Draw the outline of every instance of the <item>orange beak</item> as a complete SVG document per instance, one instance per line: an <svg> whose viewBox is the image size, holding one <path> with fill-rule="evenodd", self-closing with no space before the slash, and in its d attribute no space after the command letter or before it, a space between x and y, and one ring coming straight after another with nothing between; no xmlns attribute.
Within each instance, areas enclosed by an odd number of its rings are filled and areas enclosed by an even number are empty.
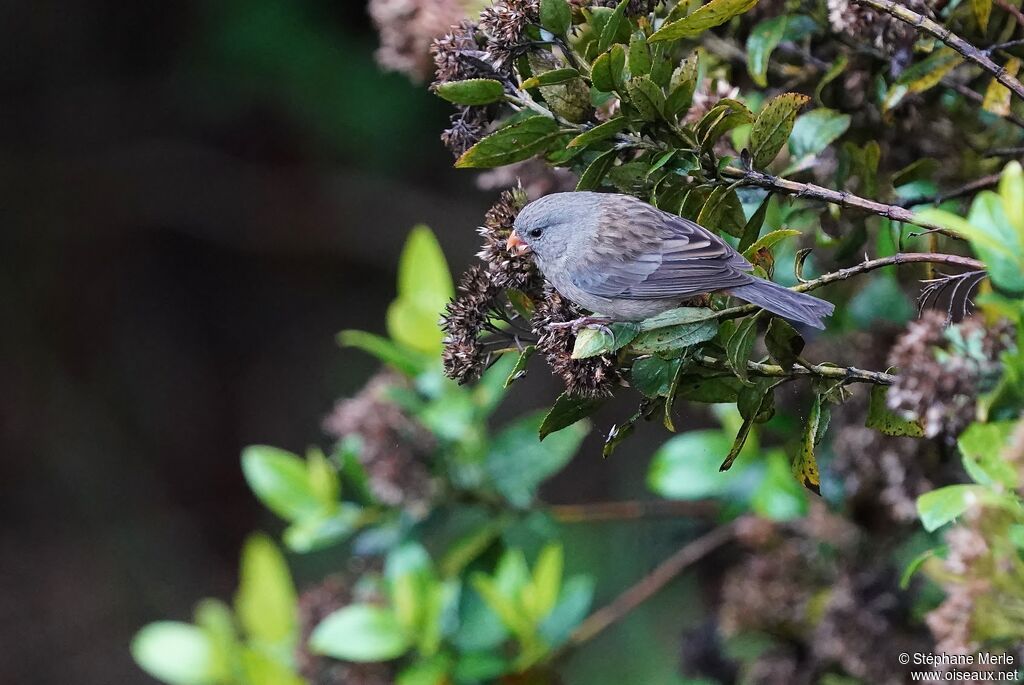
<svg viewBox="0 0 1024 685"><path fill-rule="evenodd" d="M507 251L517 255L521 255L529 250L529 245L524 241L520 237L514 230L508 238L506 244Z"/></svg>

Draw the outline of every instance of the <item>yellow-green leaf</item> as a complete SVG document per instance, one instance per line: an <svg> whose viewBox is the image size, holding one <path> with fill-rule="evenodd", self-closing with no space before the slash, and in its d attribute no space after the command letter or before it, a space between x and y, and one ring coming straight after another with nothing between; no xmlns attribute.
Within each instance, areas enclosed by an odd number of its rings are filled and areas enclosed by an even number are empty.
<svg viewBox="0 0 1024 685"><path fill-rule="evenodd" d="M887 435L901 437L923 437L925 433L921 422L905 419L897 415L886 406L886 388L882 386L873 386L870 394L868 416L865 425Z"/></svg>
<svg viewBox="0 0 1024 685"><path fill-rule="evenodd" d="M683 19L664 25L647 40L651 42L697 36L706 30L720 25L728 21L732 18L748 11L757 4L757 0L712 0Z"/></svg>
<svg viewBox="0 0 1024 685"><path fill-rule="evenodd" d="M793 129L798 112L809 100L808 96L796 93L783 93L770 100L758 115L753 124L750 135L750 145L754 167L766 167L786 144Z"/></svg>
<svg viewBox="0 0 1024 685"><path fill-rule="evenodd" d="M983 102L983 109L999 116L1005 116L1011 113L1011 93L1009 89L993 77L987 87ZM1015 77L1021 68L1021 60L1014 57L1006 61L1005 70L1010 77Z"/></svg>
<svg viewBox="0 0 1024 685"><path fill-rule="evenodd" d="M987 31L990 16L992 7L992 0L970 0L972 10L982 32Z"/></svg>
<svg viewBox="0 0 1024 685"><path fill-rule="evenodd" d="M243 548L239 587L235 597L235 609L242 627L249 638L266 644L287 647L293 645L297 637L297 597L293 581L283 554L268 536L261 534L254 534L247 539Z"/></svg>
<svg viewBox="0 0 1024 685"><path fill-rule="evenodd" d="M798 451L792 463L792 471L794 476L802 485L820 496L820 476L815 454L816 443L820 440L819 427L822 411L822 399L819 394L815 394L802 435Z"/></svg>
<svg viewBox="0 0 1024 685"><path fill-rule="evenodd" d="M602 141L615 135L628 125L628 121L625 117L619 116L602 123L582 133L570 141L567 146L569 148L580 147L584 147L593 143Z"/></svg>

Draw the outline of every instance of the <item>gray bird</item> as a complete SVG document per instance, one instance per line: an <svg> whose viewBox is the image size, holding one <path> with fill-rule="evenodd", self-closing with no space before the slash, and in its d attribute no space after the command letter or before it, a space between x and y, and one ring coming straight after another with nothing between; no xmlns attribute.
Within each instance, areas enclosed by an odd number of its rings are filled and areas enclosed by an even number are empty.
<svg viewBox="0 0 1024 685"><path fill-rule="evenodd" d="M529 204L519 213L506 246L519 254L530 250L543 275L560 294L585 309L616 321L639 321L680 306L682 300L701 294L721 291L750 302L787 319L824 329L822 318L833 313L833 304L751 275L752 265L725 241L694 222L663 211L628 195L587 192L567 192L548 195Z"/></svg>

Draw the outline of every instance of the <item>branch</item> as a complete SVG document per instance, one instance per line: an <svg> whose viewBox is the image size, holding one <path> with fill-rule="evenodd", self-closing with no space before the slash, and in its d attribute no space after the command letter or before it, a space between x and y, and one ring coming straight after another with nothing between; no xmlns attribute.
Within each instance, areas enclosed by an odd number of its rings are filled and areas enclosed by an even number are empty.
<svg viewBox="0 0 1024 685"><path fill-rule="evenodd" d="M844 380L850 382L861 382L887 386L895 383L896 377L890 374L851 367L839 367L822 364L803 367L795 366L788 371L780 366L772 365L750 361L747 366L748 373L759 376L781 378L790 378L796 376L810 376L835 380ZM732 370L730 364L725 360L707 356L699 356L695 359L701 366L718 370Z"/></svg>
<svg viewBox="0 0 1024 685"><path fill-rule="evenodd" d="M548 510L557 521L564 523L572 523L612 521L622 521L661 518L703 517L715 514L720 509L713 500L688 501L656 500L644 501L632 500L616 502L590 503L574 505L549 505Z"/></svg>
<svg viewBox="0 0 1024 685"><path fill-rule="evenodd" d="M804 281L790 289L799 292L808 292L828 284L849 279L853 276L890 266L914 263L942 264L961 267L976 271L986 271L986 265L978 260L962 256L936 253L900 253L888 257L865 261L857 265L826 274L815 279ZM713 318L720 320L739 318L762 309L756 305L747 304L719 310Z"/></svg>
<svg viewBox="0 0 1024 685"><path fill-rule="evenodd" d="M995 173L974 180L959 187L929 196L922 196L902 200L899 205L906 208L918 205L931 204L940 204L946 200L959 198L998 185L1002 174Z"/></svg>
<svg viewBox="0 0 1024 685"><path fill-rule="evenodd" d="M976 91L965 85L947 77L940 81L943 85L950 88L962 96L978 104L984 104L984 96ZM1012 123L1020 128L1024 128L1024 119L1009 111L1009 113L997 115Z"/></svg>
<svg viewBox="0 0 1024 685"><path fill-rule="evenodd" d="M730 523L714 529L703 536L688 543L654 569L651 573L640 580L609 603L586 618L573 633L563 649L579 646L593 638L608 627L622 619L641 604L652 597L686 569L735 538L737 529L742 519L737 519Z"/></svg>
<svg viewBox="0 0 1024 685"><path fill-rule="evenodd" d="M895 221L911 224L952 237L960 237L950 231L937 225L922 221L916 218L913 212L901 206L882 203L860 197L844 191L837 191L813 184L793 181L754 170L746 170L733 167L727 167L721 171L725 176L742 179L747 184L798 197L806 197L837 205L846 208L853 208L869 212Z"/></svg>
<svg viewBox="0 0 1024 685"><path fill-rule="evenodd" d="M1009 74L1005 68L995 63L985 51L979 49L958 36L946 27L891 0L853 0L858 3L887 13L895 18L931 35L993 75L996 80L1006 87L1018 97L1024 100L1024 85L1015 77Z"/></svg>

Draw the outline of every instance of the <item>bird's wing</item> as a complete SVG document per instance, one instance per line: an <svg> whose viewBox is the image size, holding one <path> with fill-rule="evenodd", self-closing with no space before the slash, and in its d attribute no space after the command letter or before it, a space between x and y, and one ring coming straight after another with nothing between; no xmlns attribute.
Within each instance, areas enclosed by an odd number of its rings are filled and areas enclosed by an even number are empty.
<svg viewBox="0 0 1024 685"><path fill-rule="evenodd" d="M692 221L664 212L644 203L631 204L625 211L613 209L606 212L602 223L610 229L602 232L587 246L591 249L577 260L572 271L572 281L581 289L596 296L631 299L662 299L674 297L683 298L749 283L752 267L739 253L717 236Z"/></svg>

